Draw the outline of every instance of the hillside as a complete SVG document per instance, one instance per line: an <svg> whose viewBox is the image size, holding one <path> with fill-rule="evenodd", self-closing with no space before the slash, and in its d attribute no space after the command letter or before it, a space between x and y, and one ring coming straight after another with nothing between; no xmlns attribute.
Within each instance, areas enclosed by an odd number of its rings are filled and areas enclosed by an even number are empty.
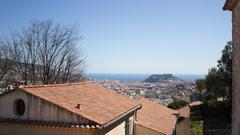
<svg viewBox="0 0 240 135"><path fill-rule="evenodd" d="M182 80L178 78L179 77L174 76L171 74L154 74L150 76L144 80L144 82L155 83L163 81L176 80Z"/></svg>

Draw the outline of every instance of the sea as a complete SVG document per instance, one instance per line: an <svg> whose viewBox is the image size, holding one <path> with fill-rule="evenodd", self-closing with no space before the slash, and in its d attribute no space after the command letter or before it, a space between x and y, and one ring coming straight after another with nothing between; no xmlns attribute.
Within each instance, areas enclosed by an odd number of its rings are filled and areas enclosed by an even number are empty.
<svg viewBox="0 0 240 135"><path fill-rule="evenodd" d="M152 74L110 74L104 73L106 74L100 73L87 73L83 75L85 76L85 77L90 80L117 80L123 82L140 82L144 80ZM195 81L197 79L201 79L205 78L206 75L202 74L172 74L175 76L183 80L188 81Z"/></svg>

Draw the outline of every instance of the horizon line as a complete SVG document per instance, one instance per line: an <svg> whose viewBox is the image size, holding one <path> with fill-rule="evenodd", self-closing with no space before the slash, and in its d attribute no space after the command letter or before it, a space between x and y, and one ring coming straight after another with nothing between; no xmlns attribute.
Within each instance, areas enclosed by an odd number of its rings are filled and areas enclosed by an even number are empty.
<svg viewBox="0 0 240 135"><path fill-rule="evenodd" d="M206 75L208 74L200 73L166 73L168 72L164 73L112 73L108 72L110 73L103 72L105 73L101 72L86 72L82 74L138 74L145 75L160 74L166 74L181 75Z"/></svg>

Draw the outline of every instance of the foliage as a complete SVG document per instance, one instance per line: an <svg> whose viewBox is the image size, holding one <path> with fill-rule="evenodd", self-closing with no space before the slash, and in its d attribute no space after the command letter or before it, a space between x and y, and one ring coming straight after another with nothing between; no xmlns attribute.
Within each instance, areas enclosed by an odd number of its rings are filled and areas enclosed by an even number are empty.
<svg viewBox="0 0 240 135"><path fill-rule="evenodd" d="M199 79L195 80L196 85L197 89L197 90L202 91L200 90L206 89L206 80L204 79Z"/></svg>
<svg viewBox="0 0 240 135"><path fill-rule="evenodd" d="M203 110L204 117L223 117L229 119L230 119L231 113L231 105L229 101L218 101L215 99L211 99L206 102L205 102L202 112Z"/></svg>
<svg viewBox="0 0 240 135"><path fill-rule="evenodd" d="M226 101L217 101L216 99L212 98L209 99L209 100L205 102L202 106L191 108L190 118L191 122L191 130L193 135L200 135L204 133L208 134L208 131L213 131L217 129L223 129L223 131L229 130L227 128L227 127L231 121L230 114L230 102ZM219 132L214 132L214 134L219 134Z"/></svg>
<svg viewBox="0 0 240 135"><path fill-rule="evenodd" d="M205 98L204 96L205 101L210 101L208 100L215 99L216 101L216 98L213 93L209 93L205 94Z"/></svg>
<svg viewBox="0 0 240 135"><path fill-rule="evenodd" d="M220 71L221 70L227 72L233 73L232 72L232 42L227 42L226 46L225 47L222 51L222 55L220 60L218 60L218 65L217 65Z"/></svg>
<svg viewBox="0 0 240 135"><path fill-rule="evenodd" d="M210 108L216 108L220 105L220 101L219 103L216 99L209 99L211 100L207 101L207 106Z"/></svg>
<svg viewBox="0 0 240 135"><path fill-rule="evenodd" d="M189 104L187 101L183 100L177 100L173 102L168 105L168 108L175 109L175 110L185 106Z"/></svg>
<svg viewBox="0 0 240 135"><path fill-rule="evenodd" d="M206 78L206 84L208 93L213 93L216 98L219 97L223 97L227 95L227 91L225 87L225 81L224 77L225 73L221 71L216 68L211 68L213 69L210 69L208 74Z"/></svg>
<svg viewBox="0 0 240 135"><path fill-rule="evenodd" d="M222 55L218 63L217 67L211 68L208 73L208 74L205 79L201 80L196 80L197 89L201 91L202 89L206 88L207 91L205 95L204 96L206 97L210 95L214 98L216 99L219 97L223 97L231 100L232 82L232 42L227 42L226 46L225 47L222 51ZM205 101L209 100L210 99L205 99Z"/></svg>
<svg viewBox="0 0 240 135"><path fill-rule="evenodd" d="M202 100L202 98L203 90L206 89L206 79L199 79L195 80L196 87L200 96L200 100Z"/></svg>
<svg viewBox="0 0 240 135"><path fill-rule="evenodd" d="M204 131L203 127L204 123L202 115L202 106L198 106L200 107L195 107L191 108L190 117L191 122L190 126L191 126L192 135L203 135L203 129Z"/></svg>
<svg viewBox="0 0 240 135"><path fill-rule="evenodd" d="M198 90L200 94L204 94L200 96L205 98L204 99L204 105L200 108L196 108L199 110L191 110L191 127L193 135L202 135L203 133L203 125L211 129L210 125L206 126L208 122L205 120L212 119L216 120L221 119L225 120L224 122L222 121L215 123L218 127L217 123L226 123L230 121L231 121L231 102L232 80L232 42L228 42L225 47L222 51L222 55L218 63L217 67L211 68L208 73L208 74L205 79L196 80L195 82ZM227 100L220 101L216 100L220 97ZM201 92L206 89L205 93ZM206 123L203 123L203 119L204 121Z"/></svg>
<svg viewBox="0 0 240 135"><path fill-rule="evenodd" d="M193 135L203 135L203 121L201 120L197 121L192 121L191 124L191 130Z"/></svg>
<svg viewBox="0 0 240 135"><path fill-rule="evenodd" d="M193 108L191 108L191 111L190 115L191 121L195 121L202 120L203 119L202 114L202 105L201 107Z"/></svg>

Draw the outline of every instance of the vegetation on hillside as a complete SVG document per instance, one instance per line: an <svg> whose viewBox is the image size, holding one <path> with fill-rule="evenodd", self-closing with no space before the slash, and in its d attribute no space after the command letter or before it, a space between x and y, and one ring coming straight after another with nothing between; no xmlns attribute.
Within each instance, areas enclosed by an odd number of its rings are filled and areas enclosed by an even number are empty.
<svg viewBox="0 0 240 135"><path fill-rule="evenodd" d="M168 105L168 109L169 108L176 110L179 109L189 104L190 103L184 100L177 100L173 102Z"/></svg>
<svg viewBox="0 0 240 135"><path fill-rule="evenodd" d="M144 80L144 82L155 83L163 81L174 80L182 80L177 77L171 74L154 74L150 76Z"/></svg>
<svg viewBox="0 0 240 135"><path fill-rule="evenodd" d="M222 51L222 55L218 63L217 67L211 68L208 73L208 74L205 79L196 80L197 89L198 89L200 94L203 99L201 99L207 102L210 99L214 98L215 99L219 98L223 98L223 100L230 100L231 102L232 81L232 42L228 42L225 47Z"/></svg>
<svg viewBox="0 0 240 135"><path fill-rule="evenodd" d="M231 93L232 89L232 43L228 42L225 47L222 51L222 55L216 67L210 69L205 79L200 79L195 81L198 90L201 98L200 100L204 101L204 105L198 108L191 109L191 126L193 135L210 134L230 134L231 112L231 101L232 97Z"/></svg>

